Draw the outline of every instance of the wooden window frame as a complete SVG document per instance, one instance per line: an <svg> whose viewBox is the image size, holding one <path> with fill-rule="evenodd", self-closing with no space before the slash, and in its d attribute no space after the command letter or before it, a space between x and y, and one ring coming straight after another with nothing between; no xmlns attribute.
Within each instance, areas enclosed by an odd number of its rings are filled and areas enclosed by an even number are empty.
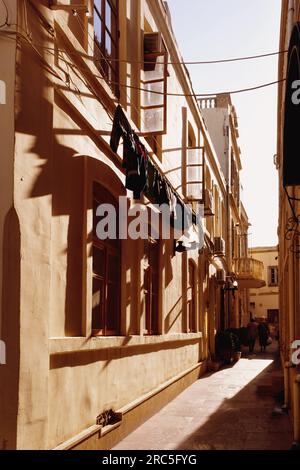
<svg viewBox="0 0 300 470"><path fill-rule="evenodd" d="M115 0L116 4L114 7L112 0L99 0L101 3L101 13L94 0L93 5L93 11L94 27L95 25L95 16L96 14L101 26L101 42L99 42L94 32L94 58L96 59L96 48L100 51L100 55L104 58L95 60L96 66L101 73L116 96L118 97L120 93L119 88L119 64L118 60L119 56L119 39L120 35L119 30L119 0ZM108 29L106 21L106 4L108 3L115 18L115 37L113 36L113 32ZM106 50L106 35L107 33L115 50L115 57L108 57ZM112 77L115 77L115 80L110 81L109 76L109 70Z"/></svg>
<svg viewBox="0 0 300 470"><path fill-rule="evenodd" d="M168 52L163 42L164 51L151 53L144 53L144 61L156 63L159 57L164 57L164 67L163 78L146 80L145 77L141 82L141 87L143 90L147 88L145 86L157 83L163 83L163 105L153 105L143 106L141 103L141 115L143 116L145 110L163 109L163 128L160 130L152 130L148 131L144 130L145 123L142 121L141 125L143 130L142 129L141 135L145 137L153 135L157 136L166 134L167 130L167 106L168 72ZM141 91L141 93L146 93L145 91ZM145 65L144 68L145 71Z"/></svg>
<svg viewBox="0 0 300 470"><path fill-rule="evenodd" d="M160 284L160 273L159 269L160 255L160 244L159 240L155 240L151 237L147 237L149 238L143 242L145 242L144 252L147 257L148 267L144 271L144 284L145 306L145 325L144 334L150 336L159 335L159 306ZM156 252L156 267L153 267L149 253L153 246ZM153 294L153 276L156 276L156 284L157 290L156 294ZM153 301L154 295L156 295L155 306Z"/></svg>
<svg viewBox="0 0 300 470"><path fill-rule="evenodd" d="M268 286L271 287L277 287L278 285L278 267L276 266L269 266L268 269ZM272 282L272 272L274 269L274 282Z"/></svg>
<svg viewBox="0 0 300 470"><path fill-rule="evenodd" d="M99 310L100 322L104 325L100 328L93 328L93 308L92 311L92 316L91 320L92 324L92 336L119 336L120 332L121 301L120 291L121 289L121 244L119 239L114 245L106 241L99 240L96 235L96 228L93 221L93 224L92 257L94 254L94 248L103 250L104 254L104 263L105 261L104 275L94 272L94 265L92 270L92 282L95 279L103 282L103 289L101 303L99 306ZM117 258L118 264L118 277L116 282L117 286L116 292L117 298L117 308L116 329L110 329L107 327L109 314L108 307L108 290L109 286L115 284L109 280L109 256ZM100 196L98 199L93 188L93 202L96 201L98 205L104 203L105 193L107 190L103 189L104 191L103 200ZM99 185L100 193L102 188L100 184ZM111 200L115 199L111 195ZM94 216L92 220L96 220Z"/></svg>

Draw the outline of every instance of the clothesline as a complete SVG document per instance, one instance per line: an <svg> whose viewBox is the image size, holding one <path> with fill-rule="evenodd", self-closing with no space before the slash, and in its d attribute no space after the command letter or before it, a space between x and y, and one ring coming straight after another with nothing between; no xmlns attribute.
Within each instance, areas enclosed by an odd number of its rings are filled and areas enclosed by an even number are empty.
<svg viewBox="0 0 300 470"><path fill-rule="evenodd" d="M186 207L188 213L192 214L193 223L196 223L196 215L192 209L187 205L169 181L157 166L142 143L137 135L131 127L123 110L119 104L115 112L111 137L110 142L111 149L115 152L117 151L121 137L123 138L123 167L126 171L126 188L133 191L135 199L139 199L142 193L146 195L149 199L161 204L168 204L172 209L171 213L175 214L177 201L183 208Z"/></svg>

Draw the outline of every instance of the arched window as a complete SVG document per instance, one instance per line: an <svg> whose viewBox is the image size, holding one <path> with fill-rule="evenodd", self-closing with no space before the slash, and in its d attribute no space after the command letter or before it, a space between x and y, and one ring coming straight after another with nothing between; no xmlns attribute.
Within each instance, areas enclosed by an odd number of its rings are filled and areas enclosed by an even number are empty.
<svg viewBox="0 0 300 470"><path fill-rule="evenodd" d="M193 260L189 260L188 269L188 319L187 332L197 332L197 323L196 319L197 313L197 270L196 265Z"/></svg>
<svg viewBox="0 0 300 470"><path fill-rule="evenodd" d="M117 239L112 239L100 240L97 236L96 229L99 218L96 217L97 208L102 204L110 204L116 209L116 222L117 228L116 232L118 236L118 210L116 201L109 192L98 183L94 183L93 188L93 287L92 310L92 331L94 335L115 335L119 334L120 322L120 276L121 258L120 241Z"/></svg>

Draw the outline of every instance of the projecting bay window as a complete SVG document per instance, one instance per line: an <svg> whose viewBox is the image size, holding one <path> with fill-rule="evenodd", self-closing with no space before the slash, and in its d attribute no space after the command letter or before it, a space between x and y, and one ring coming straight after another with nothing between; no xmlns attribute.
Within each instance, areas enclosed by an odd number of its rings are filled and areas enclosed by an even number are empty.
<svg viewBox="0 0 300 470"><path fill-rule="evenodd" d="M116 208L116 203L109 193L98 184L94 183L93 207L93 248L92 252L93 260L93 268L92 307L92 329L93 335L100 336L109 336L119 334L120 318L120 270L121 258L120 241L112 239L101 240L97 237L96 226L99 221L96 216L96 212L99 205L105 203L113 204Z"/></svg>
<svg viewBox="0 0 300 470"><path fill-rule="evenodd" d="M94 57L95 63L101 74L107 81L110 87L115 94L118 95L119 68L118 65L118 41L119 37L118 22L118 0L94 0Z"/></svg>
<svg viewBox="0 0 300 470"><path fill-rule="evenodd" d="M142 87L141 96L141 122L143 135L152 134L158 135L166 133L167 121L167 74L168 76L167 65L168 55L162 40L160 33L144 33L144 67L143 78L141 82Z"/></svg>

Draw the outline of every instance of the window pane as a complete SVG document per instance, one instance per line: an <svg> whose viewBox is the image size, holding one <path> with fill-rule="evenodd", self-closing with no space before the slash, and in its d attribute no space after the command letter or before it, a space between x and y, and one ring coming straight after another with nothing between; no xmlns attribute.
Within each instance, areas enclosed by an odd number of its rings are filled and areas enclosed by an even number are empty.
<svg viewBox="0 0 300 470"><path fill-rule="evenodd" d="M104 325L103 324L103 281L100 280L96 278L93 278L93 284L92 307L92 329L102 329Z"/></svg>
<svg viewBox="0 0 300 470"><path fill-rule="evenodd" d="M104 278L105 276L105 253L104 249L99 248L95 246L93 246L93 273Z"/></svg>
<svg viewBox="0 0 300 470"><path fill-rule="evenodd" d="M109 57L113 56L112 55L112 42L109 34L106 31L105 38L105 55Z"/></svg>
<svg viewBox="0 0 300 470"><path fill-rule="evenodd" d="M115 94L118 94L118 72L117 74L118 66L116 61L111 59L117 59L118 30L117 19L117 1L107 0L99 0L95 2L94 15L94 27L95 31L94 36L95 37L94 52L95 63L101 74L107 81Z"/></svg>
<svg viewBox="0 0 300 470"><path fill-rule="evenodd" d="M154 70L146 71L144 71L144 80L145 82L155 80L163 80L165 76L165 56L160 56L156 57L150 56L145 55L144 59L146 63L150 62L155 61L155 63Z"/></svg>
<svg viewBox="0 0 300 470"><path fill-rule="evenodd" d="M100 18L97 13L96 11L94 14L94 32L96 41L100 44L101 44L102 27L102 23Z"/></svg>
<svg viewBox="0 0 300 470"><path fill-rule="evenodd" d="M119 278L119 267L120 267L119 263L119 259L117 256L109 255L108 260L108 281L113 283L117 283Z"/></svg>
<svg viewBox="0 0 300 470"><path fill-rule="evenodd" d="M164 128L164 108L153 109L149 108L151 109L144 109L142 114L143 118L142 120L144 125L144 132L161 132Z"/></svg>
<svg viewBox="0 0 300 470"><path fill-rule="evenodd" d="M141 87L144 89L150 91L146 91L142 92L142 106L155 106L157 105L162 106L164 103L164 82L162 81L160 82L150 83L146 83ZM162 94L151 93L153 92L151 91L162 93Z"/></svg>
<svg viewBox="0 0 300 470"><path fill-rule="evenodd" d="M202 153L201 149L188 149L187 152L187 163L190 164L197 164L201 165L203 162Z"/></svg>
<svg viewBox="0 0 300 470"><path fill-rule="evenodd" d="M146 322L145 326L148 333L153 334L157 334L158 330L158 318L159 284L159 243L153 242L149 240L145 242L145 255L148 261L149 266L144 272L145 303L146 315Z"/></svg>
<svg viewBox="0 0 300 470"><path fill-rule="evenodd" d="M101 8L102 0L94 0L94 7L96 7L99 13L100 12L101 14Z"/></svg>
<svg viewBox="0 0 300 470"><path fill-rule="evenodd" d="M111 31L112 23L112 11L109 2L106 0L105 11L105 23L108 30Z"/></svg>
<svg viewBox="0 0 300 470"><path fill-rule="evenodd" d="M197 182L201 182L202 180L202 168L199 166L189 166L187 169L187 182L190 183Z"/></svg>
<svg viewBox="0 0 300 470"><path fill-rule="evenodd" d="M99 205L99 202L95 199L93 199L93 236L96 237L96 231L97 221L96 212Z"/></svg>
<svg viewBox="0 0 300 470"><path fill-rule="evenodd" d="M107 312L106 327L108 331L118 331L119 325L119 299L118 284L108 284L107 310Z"/></svg>

